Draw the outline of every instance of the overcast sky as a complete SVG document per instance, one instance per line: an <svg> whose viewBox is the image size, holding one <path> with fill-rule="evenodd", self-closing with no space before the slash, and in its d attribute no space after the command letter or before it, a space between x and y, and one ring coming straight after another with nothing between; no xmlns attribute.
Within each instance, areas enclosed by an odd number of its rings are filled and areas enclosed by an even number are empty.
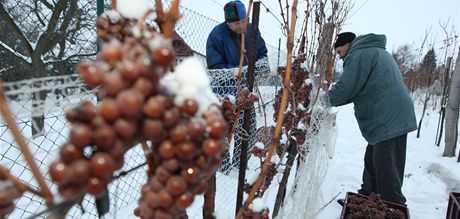
<svg viewBox="0 0 460 219"><path fill-rule="evenodd" d="M418 48L427 32L430 33L427 44L432 45L437 49L442 47L442 39L447 38L439 24L448 24L447 29L450 33L455 26L456 35L460 35L460 0L355 0L353 9L350 13L343 30L346 31L353 31L358 35L372 32L386 34L387 36L387 50L392 51L402 44L411 44ZM263 5L261 9L260 26L262 34L265 40L272 45L278 46L278 38L286 38L280 33L279 23L274 16L281 20L279 5L278 0L262 0ZM205 15L218 21L223 21L224 17L222 7L228 0L181 0L182 5L201 14ZM305 0L300 0L299 11L305 8ZM247 6L249 0L241 0ZM265 5L273 14L266 12ZM460 37L456 40L460 41Z"/></svg>

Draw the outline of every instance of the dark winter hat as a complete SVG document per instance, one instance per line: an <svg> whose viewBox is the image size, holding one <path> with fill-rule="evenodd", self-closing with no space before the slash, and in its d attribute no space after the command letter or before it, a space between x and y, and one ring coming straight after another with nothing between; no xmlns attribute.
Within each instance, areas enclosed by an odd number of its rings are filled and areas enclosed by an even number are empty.
<svg viewBox="0 0 460 219"><path fill-rule="evenodd" d="M240 1L236 0L238 1L232 1L227 3L224 7L225 17L225 21L228 22L235 22L240 21L245 19L246 15L246 10L244 4Z"/></svg>
<svg viewBox="0 0 460 219"><path fill-rule="evenodd" d="M354 33L350 32L344 32L339 34L337 39L334 45L334 49L335 48L348 44L346 43L351 43L356 37L356 35Z"/></svg>

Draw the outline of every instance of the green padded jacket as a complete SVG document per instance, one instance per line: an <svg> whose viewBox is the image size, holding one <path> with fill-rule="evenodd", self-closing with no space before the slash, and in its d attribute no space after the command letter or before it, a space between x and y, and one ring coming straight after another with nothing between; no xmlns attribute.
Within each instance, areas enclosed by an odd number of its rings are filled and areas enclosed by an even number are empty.
<svg viewBox="0 0 460 219"><path fill-rule="evenodd" d="M371 145L405 134L416 129L417 127L413 103L411 99L407 88L404 83L402 75L392 55L385 50L386 42L386 35L367 34L357 37L351 44L344 59L343 72L340 78L331 88L328 93L330 102L332 106L339 106L353 102L356 118L363 136L367 141Z"/></svg>

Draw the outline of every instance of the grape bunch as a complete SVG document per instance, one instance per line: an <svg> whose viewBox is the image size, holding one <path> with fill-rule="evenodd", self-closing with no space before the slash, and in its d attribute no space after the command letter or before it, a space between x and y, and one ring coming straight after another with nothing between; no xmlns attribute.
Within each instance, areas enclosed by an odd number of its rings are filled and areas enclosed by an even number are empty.
<svg viewBox="0 0 460 219"><path fill-rule="evenodd" d="M269 150L265 148L261 148L254 146L252 149L251 153L256 157L257 157L261 159L266 158L268 151Z"/></svg>
<svg viewBox="0 0 460 219"><path fill-rule="evenodd" d="M274 163L270 163L264 180L262 185L257 192L256 191L255 197L262 197L264 193L269 187L275 176L278 172L277 165ZM252 189L254 185L255 184L250 184L246 182L245 183L243 187L243 191L248 194L249 194Z"/></svg>
<svg viewBox="0 0 460 219"><path fill-rule="evenodd" d="M403 211L394 207L394 206L386 203L381 199L380 195L372 193L368 196L364 196L355 194L347 195L347 203L345 207L347 210L345 213L344 218L363 218L367 217L372 218L395 218L402 219L407 218Z"/></svg>
<svg viewBox="0 0 460 219"><path fill-rule="evenodd" d="M237 108L236 104L233 103L228 96L225 96L222 101L222 109L223 115L229 127L230 127L234 124L236 117L236 112Z"/></svg>
<svg viewBox="0 0 460 219"><path fill-rule="evenodd" d="M254 103L258 101L258 96L251 92L250 91L249 89L245 87L241 91L238 95L237 102L239 105L243 106L243 108L247 109L251 108L254 104Z"/></svg>
<svg viewBox="0 0 460 219"><path fill-rule="evenodd" d="M305 118L309 116L309 115L306 109L308 104L309 100L310 93L312 89L312 84L308 80L309 72L304 68L302 66L306 59L305 55L300 55L293 61L292 68L292 77L290 85L288 88L281 88L278 92L275 98L274 107L275 111L273 115L276 121L278 116L279 110L281 103L281 98L283 89L287 89L291 92L288 98L288 102L290 106L287 107L289 110L284 113L284 117L283 124L284 132L289 133L294 133L290 131L297 128L299 124L305 122ZM295 135L292 135L296 140L298 144L302 144L305 140L305 136L302 136L304 131L300 130L296 130ZM278 73L284 78L286 72L286 68L278 67ZM309 125L308 123L303 125Z"/></svg>
<svg viewBox="0 0 460 219"><path fill-rule="evenodd" d="M19 198L23 195L23 191L17 186L9 180L8 180L6 175L0 174L0 218L6 218L10 213L14 211L15 207L14 202L17 198ZM6 168L2 167L0 167L2 169L1 173L9 172Z"/></svg>
<svg viewBox="0 0 460 219"><path fill-rule="evenodd" d="M250 208L246 208L245 207L244 212L241 218L244 219L269 219L269 210L268 208L264 208L262 211L258 212L256 212Z"/></svg>
<svg viewBox="0 0 460 219"><path fill-rule="evenodd" d="M88 101L66 111L66 117L72 125L68 142L64 143L60 150L58 159L51 164L49 171L51 179L57 184L60 195L67 199L71 199L87 193L97 196L106 191L107 186L113 179L113 172L123 167L125 152L138 143L150 142L149 152L146 156L149 161L148 182L142 188L139 206L135 211L136 215L142 218L182 218L185 214L184 209L192 203L195 195L204 193L207 187L206 178L213 175L221 160L221 154L224 149L224 139L228 126L222 114L222 107L215 104L201 110L200 103L193 99L186 99L179 103L175 102L175 95L159 82L167 71L173 67L175 60L174 51L171 42L153 29L141 25L138 21L121 17L117 12L111 11L98 18L98 35L103 43L102 49L97 55L95 61L89 61L78 64L77 71L88 87L97 88L100 101L97 106Z"/></svg>
<svg viewBox="0 0 460 219"><path fill-rule="evenodd" d="M153 150L150 155L159 165L156 169L153 176L149 180L147 184L143 186L139 207L135 209L135 215L144 218L180 218L186 208L192 204L195 195L204 193L207 188L207 178L213 175L220 163L223 150L223 137L225 136L227 127L225 120L221 116L220 109L216 109L205 112L201 118L196 117L188 119L190 115L188 110L180 112L180 119L169 130L167 134L168 137L159 142L155 141L153 146Z"/></svg>

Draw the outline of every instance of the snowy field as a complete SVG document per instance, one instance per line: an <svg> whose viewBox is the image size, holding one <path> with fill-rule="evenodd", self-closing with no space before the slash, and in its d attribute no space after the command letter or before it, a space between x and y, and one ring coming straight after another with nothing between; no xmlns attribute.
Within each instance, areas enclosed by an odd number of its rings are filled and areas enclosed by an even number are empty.
<svg viewBox="0 0 460 219"><path fill-rule="evenodd" d="M451 158L442 157L444 141L443 139L439 148L435 144L436 130L439 114L429 110L422 124L421 137L416 139L416 131L412 132L408 135L408 142L405 175L403 189L403 193L406 197L411 218L416 219L441 218L445 218L446 215L449 192L454 191L460 191L460 163L457 163L457 157ZM361 136L358 127L357 123L353 115L353 107L351 104L343 107L335 108L339 111L337 121L339 128L334 157L330 163L329 170L322 188L323 200L324 206L330 201L339 193L341 193L334 199L344 198L348 191L355 192L360 188L365 148L367 144ZM334 200L323 209L318 216L319 219L339 218L342 208ZM421 114L421 106L416 106L416 115L418 120ZM457 144L457 152L460 148L458 142Z"/></svg>
<svg viewBox="0 0 460 219"><path fill-rule="evenodd" d="M403 192L406 197L411 219L445 218L450 191L460 191L460 163L456 162L457 158L448 158L442 157L443 149L443 142L440 147L435 146L436 129L439 114L430 110L424 120L420 139L416 137L416 130L408 135L408 144L405 175ZM340 218L342 207L335 201L340 198L344 198L347 192L355 192L360 188L364 154L367 143L361 136L359 129L353 114L353 104L342 107L334 108L338 112L337 117L338 133L334 155L330 161L328 171L321 188L321 206L315 214L317 219L331 219ZM234 212L233 205L235 201L236 187L234 191L219 192L219 187L224 182L228 185L230 180L237 184L237 176L235 171L233 175L228 176L218 173L216 204L219 219L232 218L230 213ZM200 196L188 210L190 218L201 218L201 207L202 199ZM264 197L265 204L272 210L278 187L271 187ZM135 218L131 213L137 203L133 203L114 217L119 218ZM416 114L419 118L421 111L421 106L416 106ZM304 218L299 214L299 219ZM457 151L460 149L457 144ZM281 181L281 176L277 179ZM285 218L281 216L277 218Z"/></svg>
<svg viewBox="0 0 460 219"><path fill-rule="evenodd" d="M421 137L416 139L416 130L408 135L408 147L405 176L403 189L412 219L438 218L445 218L448 198L451 191L460 191L460 163L456 162L457 158L448 158L442 157L443 149L443 140L440 147L434 145L439 114L435 111L428 111L422 125ZM366 141L362 138L353 114L353 105L346 106L332 109L337 112L337 125L338 133L333 156L323 163L328 165L327 173L319 191L321 196L318 200L318 208L312 213L317 219L330 219L339 218L342 208L335 201L340 198L344 198L348 191L354 192L360 187ZM110 191L119 198L112 201L112 213L105 218L136 218L132 213L137 204L139 195L137 191L145 180L144 170L141 169L134 174L112 184ZM40 165L43 172L47 171L46 164L54 159L57 148L64 140L68 130L62 122L64 119L61 113L56 112L54 120L47 121L49 133L46 139L41 137L29 142L37 159L41 157L44 162ZM217 172L216 215L218 219L233 218L234 212L237 188L237 171L235 170L226 175ZM39 203L41 199L28 195L28 198L22 200L18 203L20 208L29 210L27 212L15 211L10 218L26 218L44 209ZM275 177L274 182L263 198L264 204L269 207L271 212L274 204L277 191L276 183L282 179L280 174ZM21 155L17 149L5 151L12 138L3 126L2 144L3 156L12 159ZM95 218L92 197L84 200L84 208L90 212L81 214L77 208L70 218ZM201 210L203 202L203 197L199 196L188 210L189 218L202 218ZM30 174L18 165L11 166L13 174L20 175L21 179L35 184ZM127 155L131 167L142 163L143 158L137 148ZM253 179L258 173L258 159L251 159L247 176ZM13 110L21 115L27 114L21 106L12 104ZM11 165L11 160L2 158L2 165ZM416 106L416 114L419 119L421 112L421 106ZM258 126L263 124L264 116L258 116ZM30 138L30 133L20 125L27 138ZM52 145L46 153L42 145ZM272 116L271 112L267 112L267 120L271 120ZM297 218L311 218L299 214ZM306 208L299 204L298 208ZM50 137L53 142L47 142ZM280 214L280 218L287 218ZM457 151L460 149L457 144Z"/></svg>

